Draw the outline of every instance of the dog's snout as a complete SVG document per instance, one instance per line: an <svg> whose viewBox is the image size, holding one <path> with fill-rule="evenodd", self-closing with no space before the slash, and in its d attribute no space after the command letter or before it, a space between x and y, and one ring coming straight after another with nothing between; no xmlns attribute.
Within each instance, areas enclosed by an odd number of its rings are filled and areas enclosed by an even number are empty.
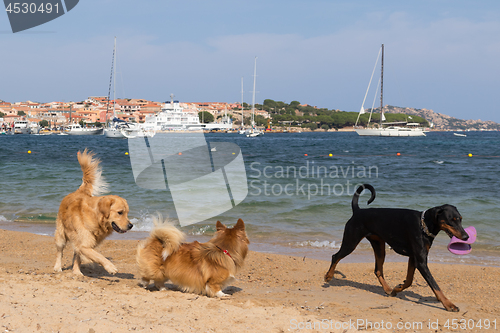
<svg viewBox="0 0 500 333"><path fill-rule="evenodd" d="M469 235L464 231L463 230L461 237L459 238L463 241L467 241L469 237Z"/></svg>
<svg viewBox="0 0 500 333"><path fill-rule="evenodd" d="M127 226L128 230L129 230L133 228L133 224L132 224L129 222Z"/></svg>

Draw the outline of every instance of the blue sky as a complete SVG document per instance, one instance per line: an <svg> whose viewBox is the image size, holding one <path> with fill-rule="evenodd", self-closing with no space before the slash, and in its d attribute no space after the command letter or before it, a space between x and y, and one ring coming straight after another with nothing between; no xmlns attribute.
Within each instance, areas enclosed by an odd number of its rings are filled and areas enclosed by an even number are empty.
<svg viewBox="0 0 500 333"><path fill-rule="evenodd" d="M167 101L172 92L179 100L187 102L237 102L241 100L241 77L244 77L244 102L251 103L252 93L254 57L257 56L257 103L267 98L289 102L295 100L320 107L350 111L359 111L381 43L385 43L384 104L429 109L459 118L500 121L500 112L497 99L500 88L500 2L448 0L411 1L256 0L252 1L226 0L143 1L111 0L81 0L73 10L55 20L26 31L12 34L6 13L0 13L0 36L1 42L0 99L12 102L29 100L43 102L56 100L79 101L93 95L107 96L112 61L113 37L117 36L117 97L142 98L158 101ZM371 93L365 107L374 99Z"/></svg>

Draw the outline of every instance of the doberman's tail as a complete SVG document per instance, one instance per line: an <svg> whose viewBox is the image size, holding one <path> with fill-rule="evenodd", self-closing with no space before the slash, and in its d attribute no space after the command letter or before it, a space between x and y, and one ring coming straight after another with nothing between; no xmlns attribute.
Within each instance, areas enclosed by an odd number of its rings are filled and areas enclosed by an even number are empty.
<svg viewBox="0 0 500 333"><path fill-rule="evenodd" d="M362 192L366 189L370 190L371 193L371 197L368 201L368 205L369 204L374 201L376 194L374 187L369 184L364 184L360 186L359 186L353 196L352 203L352 208L353 212L360 209L358 203L359 197Z"/></svg>

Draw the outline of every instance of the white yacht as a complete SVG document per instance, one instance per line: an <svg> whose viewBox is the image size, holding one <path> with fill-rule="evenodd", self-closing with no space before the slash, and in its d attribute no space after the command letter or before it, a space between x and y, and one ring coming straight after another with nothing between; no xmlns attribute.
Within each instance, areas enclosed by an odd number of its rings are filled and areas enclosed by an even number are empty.
<svg viewBox="0 0 500 333"><path fill-rule="evenodd" d="M29 123L27 120L16 120L14 123L14 134L30 134L30 130Z"/></svg>
<svg viewBox="0 0 500 333"><path fill-rule="evenodd" d="M173 101L173 95L171 95L171 101L164 104L160 112L155 115L146 116L143 126L145 130L161 131L184 130L198 130L202 129L202 125L199 120L198 114L195 112L185 111L185 109L181 107L179 101Z"/></svg>
<svg viewBox="0 0 500 333"><path fill-rule="evenodd" d="M14 122L14 134L30 134L30 130L29 123L27 120L19 120Z"/></svg>
<svg viewBox="0 0 500 333"><path fill-rule="evenodd" d="M388 127L375 128L355 129L359 136L374 136L397 137L402 137L425 136L425 133L421 127L419 123L409 123L404 122L400 123L383 123Z"/></svg>
<svg viewBox="0 0 500 333"><path fill-rule="evenodd" d="M154 115L146 116L145 121L141 126L142 130L147 133L159 131L173 131L206 130L227 130L232 128L232 121L228 116L223 117L220 123L201 123L197 112L195 111L184 109L177 100L173 100L174 95L171 95L171 101L164 104L160 112Z"/></svg>

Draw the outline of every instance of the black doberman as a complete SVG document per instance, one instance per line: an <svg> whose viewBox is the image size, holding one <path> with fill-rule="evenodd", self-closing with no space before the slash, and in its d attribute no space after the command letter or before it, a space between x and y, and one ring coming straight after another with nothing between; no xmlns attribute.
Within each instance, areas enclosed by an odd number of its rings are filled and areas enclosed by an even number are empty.
<svg viewBox="0 0 500 333"><path fill-rule="evenodd" d="M468 236L461 224L462 218L456 207L449 205L444 205L432 208L422 212L408 209L375 208L365 209L360 209L358 205L359 195L366 189L370 190L371 194L368 205L375 199L375 189L370 184L365 184L357 188L352 200L353 215L346 224L340 250L332 256L332 262L330 268L325 276L325 281L329 282L333 278L336 266L341 259L352 253L361 240L366 237L371 244L375 255L375 274L387 294L393 296L411 286L416 267L433 291L437 298L448 311L458 312L459 308L446 298L431 274L427 264L428 253L435 237L440 230L444 230L450 237L454 236L462 240L467 240ZM404 282L393 289L389 287L384 278L383 271L383 266L385 258L385 242L397 253L409 257L407 275Z"/></svg>

